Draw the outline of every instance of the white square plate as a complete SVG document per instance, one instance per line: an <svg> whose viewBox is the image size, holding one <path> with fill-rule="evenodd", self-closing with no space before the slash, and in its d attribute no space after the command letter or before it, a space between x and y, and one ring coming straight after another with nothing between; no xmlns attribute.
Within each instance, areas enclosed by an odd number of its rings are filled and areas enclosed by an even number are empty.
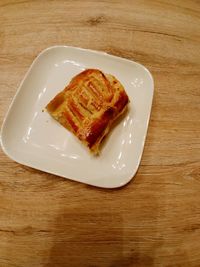
<svg viewBox="0 0 200 267"><path fill-rule="evenodd" d="M88 184L100 187L109 188L113 188L123 186L131 180L137 171L140 162L146 136L150 114L154 87L153 84L153 79L149 71L141 65L135 62L100 52L73 47L63 46L54 46L43 51L34 61L24 78L13 100L3 123L1 133L1 142L4 152L12 159L22 164L47 172ZM73 135L51 118L47 112L42 112L43 109L50 100L69 83L72 77L87 68L97 68L105 72L116 76L124 86L126 91L130 98L129 111L113 129L107 138L101 152L100 156L94 157Z"/></svg>

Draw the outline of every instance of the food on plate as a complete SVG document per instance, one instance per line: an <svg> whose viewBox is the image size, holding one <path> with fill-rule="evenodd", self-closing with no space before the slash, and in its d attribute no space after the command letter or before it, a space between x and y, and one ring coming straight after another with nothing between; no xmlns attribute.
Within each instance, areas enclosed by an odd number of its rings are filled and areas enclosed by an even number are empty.
<svg viewBox="0 0 200 267"><path fill-rule="evenodd" d="M51 100L46 107L46 109L54 119L74 134L84 144L89 148L92 153L98 154L99 152L100 145L103 139L108 133L113 123L118 117L124 113L128 105L129 99L122 85L113 75L105 74L101 71L97 69L86 69L86 70L75 76L66 87Z"/></svg>

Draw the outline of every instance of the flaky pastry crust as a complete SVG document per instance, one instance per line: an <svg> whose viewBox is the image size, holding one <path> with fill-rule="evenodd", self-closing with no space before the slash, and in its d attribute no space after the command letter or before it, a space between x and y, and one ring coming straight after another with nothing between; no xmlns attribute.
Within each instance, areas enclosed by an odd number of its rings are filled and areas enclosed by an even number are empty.
<svg viewBox="0 0 200 267"><path fill-rule="evenodd" d="M87 69L74 77L66 88L55 96L47 105L46 109L53 118L70 131L95 154L99 154L99 148L103 138L107 135L113 123L125 110L128 104L129 99L121 83L113 76L109 74L105 74L101 71L97 69Z"/></svg>

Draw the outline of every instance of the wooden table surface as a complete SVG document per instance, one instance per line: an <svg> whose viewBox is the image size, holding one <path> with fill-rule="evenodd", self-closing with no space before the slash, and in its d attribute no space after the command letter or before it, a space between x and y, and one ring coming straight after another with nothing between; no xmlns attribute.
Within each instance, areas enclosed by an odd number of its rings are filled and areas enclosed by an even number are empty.
<svg viewBox="0 0 200 267"><path fill-rule="evenodd" d="M0 0L0 119L1 123L11 101L22 79L33 60L43 49L53 45L69 45L104 51L139 62L147 67L152 72L155 82L155 92L151 117L146 143L141 163L136 178L123 188L115 190L103 190L68 180L23 166L11 160L1 150L0 155L0 267L38 267L43 266L94 267L149 266L200 266L200 4L199 0L171 0L89 1L16 1Z"/></svg>

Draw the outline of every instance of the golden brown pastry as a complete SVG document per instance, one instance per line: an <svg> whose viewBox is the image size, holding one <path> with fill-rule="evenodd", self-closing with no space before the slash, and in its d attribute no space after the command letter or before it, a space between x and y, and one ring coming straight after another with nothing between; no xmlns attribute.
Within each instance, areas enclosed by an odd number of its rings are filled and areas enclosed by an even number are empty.
<svg viewBox="0 0 200 267"><path fill-rule="evenodd" d="M83 143L95 154L99 154L99 147L103 138L104 138L109 131L111 126L115 119L121 115L125 110L129 101L128 97L121 83L113 76L109 74L105 74L97 69L87 69L74 77L66 88L55 96L46 107L47 110L51 115L55 119L66 128L75 134L79 139Z"/></svg>

